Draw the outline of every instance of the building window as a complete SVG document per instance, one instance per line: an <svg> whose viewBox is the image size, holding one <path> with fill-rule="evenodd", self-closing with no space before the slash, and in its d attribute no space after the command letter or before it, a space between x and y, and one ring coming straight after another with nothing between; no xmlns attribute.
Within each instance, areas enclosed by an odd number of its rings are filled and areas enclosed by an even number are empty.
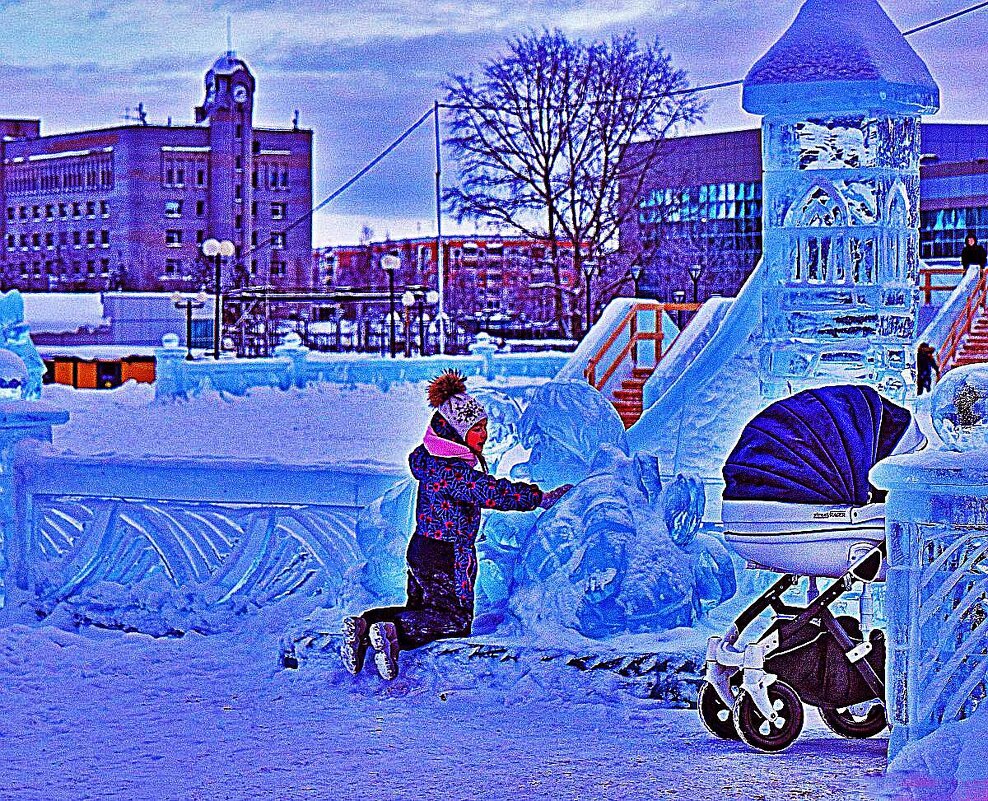
<svg viewBox="0 0 988 801"><path fill-rule="evenodd" d="M176 169L176 178L175 185L178 187L184 187L185 181L185 172L183 168L180 167Z"/></svg>
<svg viewBox="0 0 988 801"><path fill-rule="evenodd" d="M72 205L72 215L74 219L79 219L82 215L81 203L75 201Z"/></svg>
<svg viewBox="0 0 988 801"><path fill-rule="evenodd" d="M175 184L174 177L175 173L173 167L169 166L166 170L165 177L165 186L171 186Z"/></svg>
<svg viewBox="0 0 988 801"><path fill-rule="evenodd" d="M237 184L235 188L235 202L241 202L243 198L243 188L242 184Z"/></svg>
<svg viewBox="0 0 988 801"><path fill-rule="evenodd" d="M257 216L257 211L258 207L256 199L255 201L252 201L251 206L251 215L255 217Z"/></svg>
<svg viewBox="0 0 988 801"><path fill-rule="evenodd" d="M96 243L96 231L92 230L88 230L86 233L86 243L88 247L94 247Z"/></svg>
<svg viewBox="0 0 988 801"><path fill-rule="evenodd" d="M252 172L252 185L254 189L259 188L259 183L258 172L255 168Z"/></svg>
<svg viewBox="0 0 988 801"><path fill-rule="evenodd" d="M277 249L284 249L286 245L286 234L282 232L272 232L270 240L271 247Z"/></svg>
<svg viewBox="0 0 988 801"><path fill-rule="evenodd" d="M181 273L181 260L177 259L166 259L165 264L165 274L169 276L173 276Z"/></svg>
<svg viewBox="0 0 988 801"><path fill-rule="evenodd" d="M174 218L176 217L180 217L182 212L182 200L165 200L165 216Z"/></svg>
<svg viewBox="0 0 988 801"><path fill-rule="evenodd" d="M63 246L67 246L69 242L68 232L64 231L59 233L59 244Z"/></svg>
<svg viewBox="0 0 988 801"><path fill-rule="evenodd" d="M54 219L55 213L55 206L52 204L47 204L46 207L46 219L50 221Z"/></svg>
<svg viewBox="0 0 988 801"><path fill-rule="evenodd" d="M109 205L107 201L103 200L104 201L100 201L100 212L103 217L109 217Z"/></svg>
<svg viewBox="0 0 988 801"><path fill-rule="evenodd" d="M67 219L68 215L68 208L66 203L58 203L58 210L60 219Z"/></svg>
<svg viewBox="0 0 988 801"><path fill-rule="evenodd" d="M35 220L41 219L42 215L41 208L40 206L32 206L32 215Z"/></svg>
<svg viewBox="0 0 988 801"><path fill-rule="evenodd" d="M182 236L183 232L181 230L171 229L165 231L165 242L168 247L177 247L182 245Z"/></svg>
<svg viewBox="0 0 988 801"><path fill-rule="evenodd" d="M251 243L252 247L258 247L258 233L256 230L251 233Z"/></svg>
<svg viewBox="0 0 988 801"><path fill-rule="evenodd" d="M243 218L241 214L237 214L235 217L235 230L242 230L243 224Z"/></svg>
<svg viewBox="0 0 988 801"><path fill-rule="evenodd" d="M237 123L235 127L235 137L238 141L243 138L243 126L241 123Z"/></svg>
<svg viewBox="0 0 988 801"><path fill-rule="evenodd" d="M258 271L258 264L257 259L251 259L250 272L251 276L256 276Z"/></svg>
<svg viewBox="0 0 988 801"><path fill-rule="evenodd" d="M21 220L28 220L28 210L24 205L19 208L19 215Z"/></svg>
<svg viewBox="0 0 988 801"><path fill-rule="evenodd" d="M205 176L205 171L202 169L198 169L196 172L196 186L200 187L204 186L206 181Z"/></svg>
<svg viewBox="0 0 988 801"><path fill-rule="evenodd" d="M16 217L16 213L14 207L8 207L7 210L8 221L14 221Z"/></svg>
<svg viewBox="0 0 988 801"><path fill-rule="evenodd" d="M270 272L271 276L282 277L287 274L287 263L282 260L273 259L271 263L271 268Z"/></svg>
<svg viewBox="0 0 988 801"><path fill-rule="evenodd" d="M197 244L201 245L206 239L206 234L205 230L197 230L196 240Z"/></svg>
<svg viewBox="0 0 988 801"><path fill-rule="evenodd" d="M92 201L88 201L86 205L86 210L87 216L91 218L95 217L96 211L96 203Z"/></svg>
<svg viewBox="0 0 988 801"><path fill-rule="evenodd" d="M289 173L287 169L282 170L280 178L280 185L282 189L287 189L289 185Z"/></svg>
<svg viewBox="0 0 988 801"><path fill-rule="evenodd" d="M16 236L13 234L8 234L7 239L7 246L8 250L12 250L16 249Z"/></svg>
<svg viewBox="0 0 988 801"><path fill-rule="evenodd" d="M46 247L50 249L54 247L54 234L50 232L45 234L45 243Z"/></svg>
<svg viewBox="0 0 988 801"><path fill-rule="evenodd" d="M274 220L280 220L285 219L287 212L287 204L282 202L271 203L271 218Z"/></svg>
<svg viewBox="0 0 988 801"><path fill-rule="evenodd" d="M105 229L100 231L100 244L104 247L108 247L110 244L110 231Z"/></svg>
<svg viewBox="0 0 988 801"><path fill-rule="evenodd" d="M199 199L196 203L196 215L201 218L205 212L205 202Z"/></svg>
<svg viewBox="0 0 988 801"><path fill-rule="evenodd" d="M34 249L40 248L41 242L41 238L39 233L33 233L31 239L31 244Z"/></svg>
<svg viewBox="0 0 988 801"><path fill-rule="evenodd" d="M243 169L243 160L242 156L238 155L235 158L235 169L239 171Z"/></svg>

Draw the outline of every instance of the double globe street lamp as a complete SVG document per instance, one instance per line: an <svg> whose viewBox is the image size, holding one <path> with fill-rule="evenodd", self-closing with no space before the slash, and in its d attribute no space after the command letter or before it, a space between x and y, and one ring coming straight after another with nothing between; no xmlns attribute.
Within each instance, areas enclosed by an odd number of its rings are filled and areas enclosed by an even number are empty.
<svg viewBox="0 0 988 801"><path fill-rule="evenodd" d="M214 275L215 285L213 341L214 359L219 359L220 355L221 298L222 258L233 256L236 251L234 243L229 240L218 240L213 237L204 241L202 245L202 251L205 257L214 261L215 271Z"/></svg>
<svg viewBox="0 0 988 801"><path fill-rule="evenodd" d="M191 344L192 340L192 311L203 307L207 298L205 291L201 291L194 297L186 297L177 292L171 296L176 308L186 312L186 337L187 353L185 359L189 361L193 360Z"/></svg>

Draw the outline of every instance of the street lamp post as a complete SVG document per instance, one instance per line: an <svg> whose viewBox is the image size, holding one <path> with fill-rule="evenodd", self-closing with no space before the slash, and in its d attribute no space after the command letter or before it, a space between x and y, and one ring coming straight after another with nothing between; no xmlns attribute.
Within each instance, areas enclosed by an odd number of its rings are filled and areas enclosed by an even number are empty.
<svg viewBox="0 0 988 801"><path fill-rule="evenodd" d="M685 302L686 294L685 290L676 290L672 292L673 302L677 304L682 304ZM677 318L678 326L682 331L683 325L683 311L681 308L677 310Z"/></svg>
<svg viewBox="0 0 988 801"><path fill-rule="evenodd" d="M640 283L643 273L643 264L640 255L632 263L629 270L634 284L634 297L637 299L640 295Z"/></svg>
<svg viewBox="0 0 988 801"><path fill-rule="evenodd" d="M401 302L405 312L404 317L405 339L405 354L406 358L411 357L411 317L412 309L416 304L417 300L415 294L410 290L406 290L401 297Z"/></svg>
<svg viewBox="0 0 988 801"><path fill-rule="evenodd" d="M222 290L221 286L222 274L222 258L234 255L235 251L235 244L229 240L218 240L213 237L204 241L202 245L202 251L205 256L214 260L214 320L213 341L214 359L220 359L220 329L222 317Z"/></svg>
<svg viewBox="0 0 988 801"><path fill-rule="evenodd" d="M207 296L205 292L201 292L193 298L184 297L178 291L172 295L172 299L177 309L186 311L186 336L187 354L185 359L189 361L193 360L191 349L192 333L192 311L203 307Z"/></svg>
<svg viewBox="0 0 988 801"><path fill-rule="evenodd" d="M582 269L585 280L586 300L586 318L585 334L589 331L593 324L592 313L591 283L597 267L596 262L589 259L582 264Z"/></svg>
<svg viewBox="0 0 988 801"><path fill-rule="evenodd" d="M400 268L401 264L400 258L392 254L386 254L381 258L380 263L381 268L387 273L389 284L389 312L390 334L390 354L392 358L396 358L395 301L395 271Z"/></svg>
<svg viewBox="0 0 988 801"><path fill-rule="evenodd" d="M698 303L698 284L703 271L703 266L700 264L693 264L687 268L689 276L693 283L693 302Z"/></svg>
<svg viewBox="0 0 988 801"><path fill-rule="evenodd" d="M439 293L435 290L428 290L422 299L422 304L420 308L420 340L421 346L420 351L422 356L428 355L426 331L424 324L424 308L427 303L430 307L434 307L438 304L439 298Z"/></svg>

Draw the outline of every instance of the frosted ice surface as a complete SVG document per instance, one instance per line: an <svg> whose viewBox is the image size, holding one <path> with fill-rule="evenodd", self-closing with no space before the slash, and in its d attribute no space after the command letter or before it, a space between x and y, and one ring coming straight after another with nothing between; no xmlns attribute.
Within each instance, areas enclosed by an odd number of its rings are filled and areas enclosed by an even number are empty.
<svg viewBox="0 0 988 801"><path fill-rule="evenodd" d="M626 453L628 449L625 429L614 407L602 394L582 380L571 379L547 383L536 390L518 425L521 444L532 451L527 461L515 466L511 472L513 478L531 481L544 488L552 488L568 483L577 483L588 475L591 464L603 445L611 445Z"/></svg>
<svg viewBox="0 0 988 801"><path fill-rule="evenodd" d="M845 0L839 3L828 0L807 0L793 24L780 39L751 69L745 81L746 87L786 83L828 81L880 81L923 89L932 93L938 92L937 86L926 66L876 0Z"/></svg>

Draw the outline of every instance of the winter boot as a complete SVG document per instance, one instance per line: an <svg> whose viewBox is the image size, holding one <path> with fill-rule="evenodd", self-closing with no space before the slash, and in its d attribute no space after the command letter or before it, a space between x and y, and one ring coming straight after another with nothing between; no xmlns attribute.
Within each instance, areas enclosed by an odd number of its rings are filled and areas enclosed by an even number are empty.
<svg viewBox="0 0 988 801"><path fill-rule="evenodd" d="M390 622L374 623L370 628L369 633L370 644L374 649L374 661L380 675L384 679L389 681L395 679L398 675L398 658L399 648L396 628L394 624Z"/></svg>
<svg viewBox="0 0 988 801"><path fill-rule="evenodd" d="M368 626L364 618L351 616L344 619L342 624L343 642L340 652L341 659L346 670L352 674L359 674L363 666L368 645Z"/></svg>

